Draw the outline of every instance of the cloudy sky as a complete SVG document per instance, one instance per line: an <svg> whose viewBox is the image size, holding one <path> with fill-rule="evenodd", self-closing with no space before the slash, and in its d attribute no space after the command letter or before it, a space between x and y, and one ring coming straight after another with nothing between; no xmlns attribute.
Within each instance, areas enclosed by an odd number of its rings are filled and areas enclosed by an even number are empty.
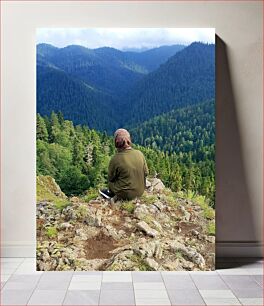
<svg viewBox="0 0 264 306"><path fill-rule="evenodd" d="M215 28L91 28L37 28L37 43L48 43L58 47L64 47L73 44L81 45L90 48L96 48L106 46L116 48L121 50L131 48L150 48L165 45L182 44L187 45L195 41L214 43L215 39Z"/></svg>

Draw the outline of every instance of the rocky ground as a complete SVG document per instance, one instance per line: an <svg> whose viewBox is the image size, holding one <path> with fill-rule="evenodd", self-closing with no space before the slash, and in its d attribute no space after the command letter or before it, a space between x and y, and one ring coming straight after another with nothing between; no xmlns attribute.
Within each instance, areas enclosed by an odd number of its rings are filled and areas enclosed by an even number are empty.
<svg viewBox="0 0 264 306"><path fill-rule="evenodd" d="M193 197L189 199L181 193L177 194L166 188L158 178L149 179L147 189L143 196L133 201L108 201L99 197L92 199L73 197L68 199L61 191L59 187L52 178L47 176L37 178L38 199L37 206L37 270L45 271L64 270L110 270L114 271L187 270L213 270L215 254L214 219L214 210L207 205L202 197Z"/></svg>

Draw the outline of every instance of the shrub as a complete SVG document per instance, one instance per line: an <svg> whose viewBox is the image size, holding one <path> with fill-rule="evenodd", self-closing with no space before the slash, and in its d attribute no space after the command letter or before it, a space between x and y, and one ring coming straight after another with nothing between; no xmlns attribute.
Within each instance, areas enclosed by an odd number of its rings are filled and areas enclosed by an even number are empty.
<svg viewBox="0 0 264 306"><path fill-rule="evenodd" d="M148 205L153 204L158 200L158 197L155 195L149 195L146 193L144 193L140 198L140 199L143 203Z"/></svg>
<svg viewBox="0 0 264 306"><path fill-rule="evenodd" d="M125 210L132 214L133 213L135 208L135 204L131 201L127 201L129 202L125 202L121 205L121 209Z"/></svg>
<svg viewBox="0 0 264 306"><path fill-rule="evenodd" d="M48 229L47 227L46 234L49 238L53 238L57 236L58 233L56 228L54 227L49 227Z"/></svg>
<svg viewBox="0 0 264 306"><path fill-rule="evenodd" d="M84 202L89 202L89 201L94 199L98 197L98 193L97 189L91 188L88 191L87 189L86 195L82 198Z"/></svg>
<svg viewBox="0 0 264 306"><path fill-rule="evenodd" d="M209 223L207 227L207 231L208 235L214 236L215 234L215 221L214 223L213 221Z"/></svg>

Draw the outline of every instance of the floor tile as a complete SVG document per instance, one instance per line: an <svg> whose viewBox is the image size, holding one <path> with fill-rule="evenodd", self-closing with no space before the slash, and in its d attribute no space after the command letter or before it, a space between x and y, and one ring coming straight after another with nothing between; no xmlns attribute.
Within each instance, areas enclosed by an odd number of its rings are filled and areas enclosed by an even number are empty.
<svg viewBox="0 0 264 306"><path fill-rule="evenodd" d="M135 290L166 290L165 286L163 282L134 282L133 285Z"/></svg>
<svg viewBox="0 0 264 306"><path fill-rule="evenodd" d="M210 298L214 299L214 298L218 299L231 298L236 298L236 297L232 292L231 290L199 290L200 293L203 298Z"/></svg>
<svg viewBox="0 0 264 306"><path fill-rule="evenodd" d="M6 281L11 277L11 274L1 274L1 281L7 282Z"/></svg>
<svg viewBox="0 0 264 306"><path fill-rule="evenodd" d="M188 273L190 276L195 275L201 275L212 276L216 276L218 275L217 271L189 271Z"/></svg>
<svg viewBox="0 0 264 306"><path fill-rule="evenodd" d="M102 280L102 275L73 275L72 278L72 282L101 282Z"/></svg>
<svg viewBox="0 0 264 306"><path fill-rule="evenodd" d="M228 287L221 278L220 276L216 275L211 275L207 276L203 274L204 275L199 275L195 274L197 275L191 275L192 278L197 288L201 290L204 289L213 289L218 290L223 289L229 289Z"/></svg>
<svg viewBox="0 0 264 306"><path fill-rule="evenodd" d="M184 275L189 275L190 272L188 271L162 271L160 272L162 276L166 276L166 275L170 276L177 275L175 276Z"/></svg>
<svg viewBox="0 0 264 306"><path fill-rule="evenodd" d="M147 305L151 306L153 305L164 306L168 305L170 306L171 304L170 300L168 299L151 299L147 298L149 299L140 299L136 300L136 305L140 306Z"/></svg>
<svg viewBox="0 0 264 306"><path fill-rule="evenodd" d="M25 263L23 262L17 269L15 272L15 274L33 274L31 273L41 274L44 272L40 271L36 271L36 265L32 263Z"/></svg>
<svg viewBox="0 0 264 306"><path fill-rule="evenodd" d="M101 275L104 273L101 271L75 271L74 270L73 275Z"/></svg>
<svg viewBox="0 0 264 306"><path fill-rule="evenodd" d="M163 279L167 290L172 289L193 289L193 290L197 289L190 275L175 275L171 276L165 275L167 276L163 276Z"/></svg>
<svg viewBox="0 0 264 306"><path fill-rule="evenodd" d="M254 305L262 305L260 306L264 305L264 302L262 298L243 298L239 299L242 305L248 306L251 305L249 306Z"/></svg>
<svg viewBox="0 0 264 306"><path fill-rule="evenodd" d="M251 276L254 280L256 282L262 287L263 287L263 276L261 275L255 275Z"/></svg>
<svg viewBox="0 0 264 306"><path fill-rule="evenodd" d="M223 275L222 278L227 285L232 289L252 289L256 288L256 289L260 287L252 278L253 277L243 275L239 276L236 275L236 276Z"/></svg>
<svg viewBox="0 0 264 306"><path fill-rule="evenodd" d="M136 300L141 299L168 299L168 295L166 290L162 289L164 290L135 290L135 298Z"/></svg>
<svg viewBox="0 0 264 306"><path fill-rule="evenodd" d="M22 264L19 262L6 262L2 263L1 261L1 270L2 272L4 268L9 268L14 269L18 268L19 264L20 265Z"/></svg>
<svg viewBox="0 0 264 306"><path fill-rule="evenodd" d="M105 282L132 282L132 277L131 272L103 272L103 277L102 281Z"/></svg>
<svg viewBox="0 0 264 306"><path fill-rule="evenodd" d="M86 282L83 281L79 282L71 282L68 288L68 290L100 290L101 288L101 282Z"/></svg>
<svg viewBox="0 0 264 306"><path fill-rule="evenodd" d="M37 289L40 290L67 290L68 287L70 283L72 275L72 273L67 273L69 274L64 273L60 274L60 272L55 274L44 272L44 273L41 277L37 285Z"/></svg>
<svg viewBox="0 0 264 306"><path fill-rule="evenodd" d="M168 290L169 299L170 299L172 305L205 305L205 304L198 290L188 289L177 289L175 290Z"/></svg>
<svg viewBox="0 0 264 306"><path fill-rule="evenodd" d="M73 275L73 271L44 271L42 277L42 278L59 277L57 278L72 277Z"/></svg>
<svg viewBox="0 0 264 306"><path fill-rule="evenodd" d="M33 283L37 283L39 280L41 276L42 275L35 275L37 274L29 275L31 274L21 275L14 274L12 275L11 275L8 281L13 282L21 282L26 283L28 282Z"/></svg>
<svg viewBox="0 0 264 306"><path fill-rule="evenodd" d="M116 291L110 290L101 290L100 296L99 305L135 305L134 292L131 290L114 290Z"/></svg>
<svg viewBox="0 0 264 306"><path fill-rule="evenodd" d="M4 274L13 274L17 269L17 267L1 267L1 273Z"/></svg>
<svg viewBox="0 0 264 306"><path fill-rule="evenodd" d="M238 299L234 298L209 298L205 299L206 306L207 305L211 306L214 305L220 305L218 306L227 305L241 305L241 304Z"/></svg>
<svg viewBox="0 0 264 306"><path fill-rule="evenodd" d="M244 288L242 289L232 289L232 291L237 298L262 298L263 296L263 290L262 288L252 289Z"/></svg>
<svg viewBox="0 0 264 306"><path fill-rule="evenodd" d="M17 282L8 281L5 285L5 289L16 290L34 290L36 286L36 283L34 282Z"/></svg>
<svg viewBox="0 0 264 306"><path fill-rule="evenodd" d="M25 258L23 262L24 263L32 263L36 265L36 258L34 257L28 257L30 258Z"/></svg>
<svg viewBox="0 0 264 306"><path fill-rule="evenodd" d="M247 270L246 268L247 274L248 275L263 275L263 269L259 268L248 268Z"/></svg>
<svg viewBox="0 0 264 306"><path fill-rule="evenodd" d="M1 257L0 260L1 263L9 263L7 262L16 263L21 263L23 262L25 258L21 258L15 257L11 258L13 257Z"/></svg>
<svg viewBox="0 0 264 306"><path fill-rule="evenodd" d="M133 290L133 283L131 282L112 282L114 283L108 282L103 282L102 281L101 290Z"/></svg>
<svg viewBox="0 0 264 306"><path fill-rule="evenodd" d="M1 293L1 305L13 305L11 306L18 305L26 305L33 291L31 290L12 290L3 288L2 292Z"/></svg>
<svg viewBox="0 0 264 306"><path fill-rule="evenodd" d="M248 275L248 271L246 269L240 268L228 268L226 269L221 269L217 270L218 274L223 275Z"/></svg>
<svg viewBox="0 0 264 306"><path fill-rule="evenodd" d="M32 295L28 303L28 305L61 305L64 299L66 292L65 290L35 290Z"/></svg>
<svg viewBox="0 0 264 306"><path fill-rule="evenodd" d="M67 292L64 300L63 305L98 305L100 292L99 290L87 290L83 291L82 290L78 291L69 291Z"/></svg>
<svg viewBox="0 0 264 306"><path fill-rule="evenodd" d="M161 275L160 272L153 272L149 271L151 272L132 272L132 276L133 282L162 282L163 280Z"/></svg>

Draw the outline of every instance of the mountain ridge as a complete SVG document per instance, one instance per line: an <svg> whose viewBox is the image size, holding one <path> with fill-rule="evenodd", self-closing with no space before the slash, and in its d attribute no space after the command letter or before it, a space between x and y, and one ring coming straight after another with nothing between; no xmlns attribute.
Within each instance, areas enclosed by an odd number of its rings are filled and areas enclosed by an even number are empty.
<svg viewBox="0 0 264 306"><path fill-rule="evenodd" d="M75 58L76 64L72 63L70 59L73 55L68 58L68 62L61 59L57 64L43 57L43 53L51 53L61 49L45 44L38 46L39 52L37 70L37 78L38 87L41 91L38 95L38 111L44 115L48 115L53 110L63 112L65 116L76 123L87 124L91 127L112 133L117 126L136 124L145 121L154 116L185 104L191 104L211 98L214 94L214 67L203 64L208 57L211 65L214 60L213 53L213 45L194 43L178 52L169 59L157 69L147 74L132 71L140 68L128 65L130 61L126 62L128 66L120 70L112 69L113 62L107 67L103 64L90 69L89 67L94 65L93 59L99 56L94 53L88 62L80 57ZM41 88L43 74L38 73L46 69L51 74L58 74L58 70L61 70L82 87L83 81L90 89L94 89L93 94L99 93L100 97L94 97L96 103L91 103L84 97L92 95L85 89L80 89L81 95L72 95L67 86L59 86L60 91L45 79L45 88ZM112 54L123 52L110 48L98 48L100 52ZM188 84L188 70L195 70L193 77L193 84ZM196 58L204 60L200 63L192 59L192 52L196 53ZM76 48L80 51L79 46L70 46L67 50ZM75 108L75 112L70 115L70 108ZM193 50L196 46L200 48L199 52ZM90 52L87 48L81 47L85 52ZM207 48L211 48L211 52L206 52ZM56 82L56 76L50 76ZM104 103L103 98L110 103ZM104 126L103 122L110 121ZM95 121L102 122L96 125ZM149 50L142 53L153 52ZM94 106L97 111L92 111ZM75 71L71 74L71 68ZM86 80L92 78L92 82ZM179 103L179 99L184 100Z"/></svg>

